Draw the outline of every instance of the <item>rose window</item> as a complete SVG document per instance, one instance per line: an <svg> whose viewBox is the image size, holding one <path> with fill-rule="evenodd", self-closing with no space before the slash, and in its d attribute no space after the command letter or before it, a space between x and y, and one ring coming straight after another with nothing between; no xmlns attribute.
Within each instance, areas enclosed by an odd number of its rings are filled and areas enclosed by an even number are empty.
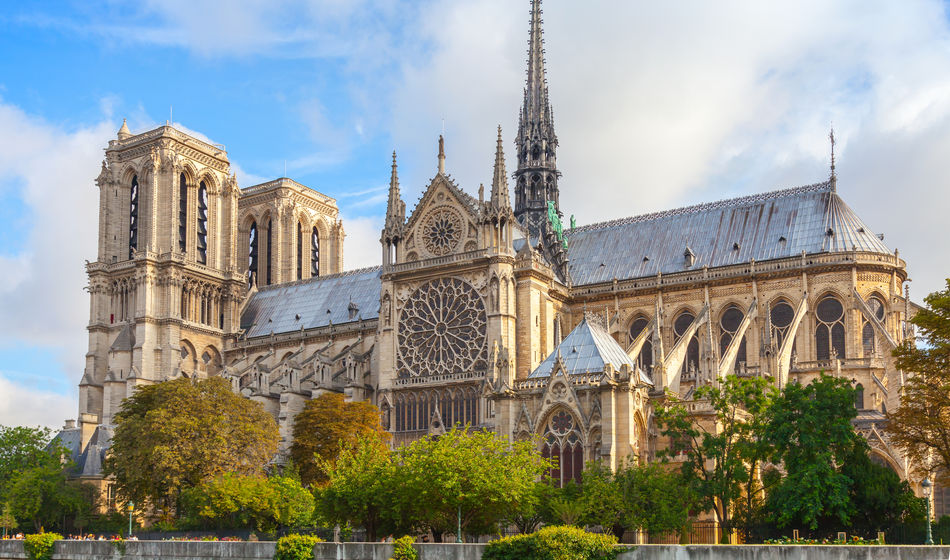
<svg viewBox="0 0 950 560"><path fill-rule="evenodd" d="M553 432L559 435L563 435L569 432L573 427L573 419L571 415L564 411L559 411L551 418L551 427Z"/></svg>
<svg viewBox="0 0 950 560"><path fill-rule="evenodd" d="M464 230L462 217L455 211L449 208L442 208L432 213L425 222L422 229L422 238L427 251L436 256L442 256L448 254L458 246Z"/></svg>
<svg viewBox="0 0 950 560"><path fill-rule="evenodd" d="M410 296L401 312L398 336L398 372L400 377L438 375L483 370L486 366L486 311L482 298L470 284L455 278L444 278L431 281L423 285Z"/></svg>

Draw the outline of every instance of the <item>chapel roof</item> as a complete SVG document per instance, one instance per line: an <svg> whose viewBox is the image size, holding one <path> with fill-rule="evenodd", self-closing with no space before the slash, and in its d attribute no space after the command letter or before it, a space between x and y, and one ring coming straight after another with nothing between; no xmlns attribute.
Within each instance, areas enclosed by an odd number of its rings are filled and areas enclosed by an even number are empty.
<svg viewBox="0 0 950 560"><path fill-rule="evenodd" d="M562 361L565 374L570 375L603 372L607 363L616 371L625 365L632 370L640 371L641 382L652 384L642 371L638 370L630 357L605 329L585 317L578 326L561 341L550 355L530 374L528 378L539 378L550 377L558 359Z"/></svg>
<svg viewBox="0 0 950 560"><path fill-rule="evenodd" d="M288 332L327 326L331 323L339 324L378 318L382 268L378 266L263 287L253 294L241 316L241 326L247 338Z"/></svg>
<svg viewBox="0 0 950 560"><path fill-rule="evenodd" d="M581 285L674 273L706 266L710 268L747 262L751 260L761 261L807 254L856 250L890 254L883 241L874 234L836 192L832 181L626 218L565 230L569 244L570 274L574 285ZM688 248L696 257L688 268L684 254Z"/></svg>

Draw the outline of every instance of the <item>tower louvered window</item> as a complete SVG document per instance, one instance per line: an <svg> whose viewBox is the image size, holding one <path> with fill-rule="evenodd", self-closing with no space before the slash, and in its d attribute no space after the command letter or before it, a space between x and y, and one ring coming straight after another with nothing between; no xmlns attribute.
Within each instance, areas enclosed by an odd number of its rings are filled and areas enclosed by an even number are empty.
<svg viewBox="0 0 950 560"><path fill-rule="evenodd" d="M179 213L178 217L179 243L179 251L183 253L187 250L187 215L188 205L187 196L188 192L185 174L181 173L179 180Z"/></svg>
<svg viewBox="0 0 950 560"><path fill-rule="evenodd" d="M698 371L699 363L699 344L698 337L695 333L687 345L686 357L683 362L681 373L694 372ZM690 311L685 311L678 316L674 322L674 344L680 340L695 320L695 316Z"/></svg>
<svg viewBox="0 0 950 560"><path fill-rule="evenodd" d="M249 286L256 282L257 282L258 266L258 234L256 222L252 222L249 231L248 241L249 245L248 251L248 284Z"/></svg>
<svg viewBox="0 0 950 560"><path fill-rule="evenodd" d="M844 315L844 309L840 301L829 295L821 300L816 309L816 328L815 332L816 342L816 356L818 360L830 360L833 353L836 358L842 359L846 358Z"/></svg>
<svg viewBox="0 0 950 560"><path fill-rule="evenodd" d="M302 279L302 274L303 266L302 268L303 259L302 254L303 254L302 231L302 225L298 221L297 230L297 253L296 264L297 280Z"/></svg>
<svg viewBox="0 0 950 560"><path fill-rule="evenodd" d="M197 261L202 264L207 264L207 250L208 246L207 242L208 228L208 198L206 184L202 181L198 189L197 220Z"/></svg>
<svg viewBox="0 0 950 560"><path fill-rule="evenodd" d="M732 304L723 314L720 319L720 326L721 330L720 341L720 357L724 355L735 337L744 318L743 312L736 306ZM746 341L744 336L739 343L738 352L736 358L734 367L735 371L739 371L742 364L746 362Z"/></svg>
<svg viewBox="0 0 950 560"><path fill-rule="evenodd" d="M270 285L272 281L272 219L268 219L266 230L266 265L266 285Z"/></svg>
<svg viewBox="0 0 950 560"><path fill-rule="evenodd" d="M653 353L652 346L652 342L648 333L647 339L644 343L638 356L636 362L638 367L649 376L652 378ZM646 317L641 316L634 320L629 329L630 338L631 342L635 340L650 323Z"/></svg>
<svg viewBox="0 0 950 560"><path fill-rule="evenodd" d="M319 264L320 252L320 242L318 230L315 226L312 231L311 244L311 276L315 277L319 276L320 268Z"/></svg>
<svg viewBox="0 0 950 560"><path fill-rule="evenodd" d="M137 176L133 176L131 181L130 192L129 231L129 260L133 258L134 253L137 249L138 225L139 197L139 186Z"/></svg>

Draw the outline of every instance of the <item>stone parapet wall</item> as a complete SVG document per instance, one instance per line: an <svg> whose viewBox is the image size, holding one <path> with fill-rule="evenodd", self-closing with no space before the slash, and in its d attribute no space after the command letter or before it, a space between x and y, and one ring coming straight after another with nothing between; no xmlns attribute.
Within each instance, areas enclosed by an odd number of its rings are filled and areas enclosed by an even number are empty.
<svg viewBox="0 0 950 560"><path fill-rule="evenodd" d="M618 560L942 560L950 556L950 546L834 546L710 545L639 545L630 547L618 556ZM55 544L53 560L156 560L169 558L185 560L211 560L215 559L248 560L264 560L274 558L275 542L136 541L124 543L124 547L107 541L60 541ZM321 543L314 548L314 560L388 560L394 551L391 543ZM485 544L447 544L416 544L420 560L480 560L485 549ZM0 560L26 560L22 541L0 541Z"/></svg>

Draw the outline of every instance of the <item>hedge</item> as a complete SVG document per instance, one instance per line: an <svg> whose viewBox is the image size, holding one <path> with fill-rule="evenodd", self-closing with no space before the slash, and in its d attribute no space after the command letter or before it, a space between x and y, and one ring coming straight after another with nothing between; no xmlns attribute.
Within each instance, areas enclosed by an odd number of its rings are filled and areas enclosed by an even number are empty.
<svg viewBox="0 0 950 560"><path fill-rule="evenodd" d="M575 527L565 526L550 526L531 534L513 536L490 542L487 546L482 560L613 560L619 552L616 539L613 535L594 534Z"/></svg>

